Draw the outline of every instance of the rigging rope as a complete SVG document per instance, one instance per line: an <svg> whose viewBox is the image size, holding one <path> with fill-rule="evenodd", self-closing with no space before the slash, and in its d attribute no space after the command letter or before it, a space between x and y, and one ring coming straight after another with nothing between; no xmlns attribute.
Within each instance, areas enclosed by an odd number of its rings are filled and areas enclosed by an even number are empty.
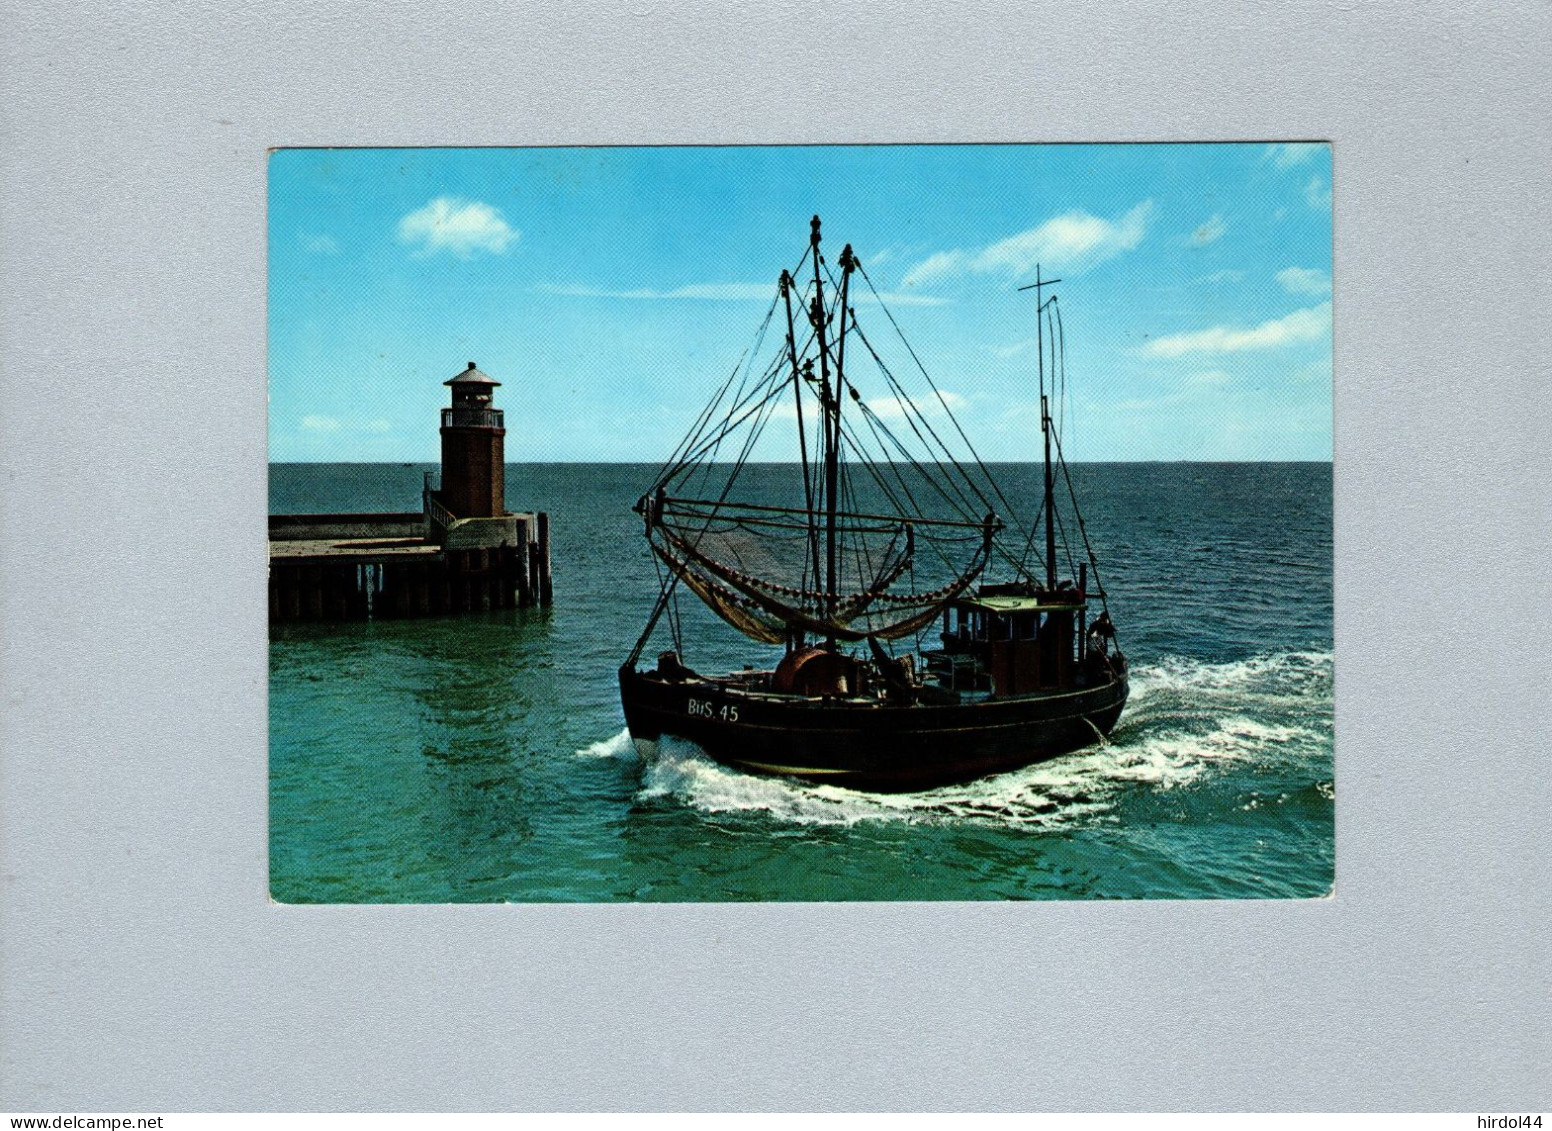
<svg viewBox="0 0 1552 1131"><path fill-rule="evenodd" d="M1068 488L1078 526L1104 612L1108 615L1108 604L1106 591L1100 576L1098 564L1086 531L1086 525L1080 508L1077 503L1075 490L1072 483L1065 459L1058 444L1058 456Z"/></svg>
<svg viewBox="0 0 1552 1131"><path fill-rule="evenodd" d="M874 412L864 403L859 402L864 417L877 438L879 430L892 442L905 458L911 468L921 473L924 481L935 490L951 507L955 505L937 482L910 454L903 444ZM999 543L994 549L1018 573L1026 573L1024 561L1017 559ZM892 461L887 461L901 483L902 488L911 504L913 513L924 513L900 475L896 464ZM974 512L962 511L956 512L967 521L975 521ZM880 439L880 451L887 456L887 452ZM1016 523L1016 516L1011 516L1007 521ZM1018 528L1013 525L1012 529L1016 538ZM994 511L988 501L987 512Z"/></svg>
<svg viewBox="0 0 1552 1131"><path fill-rule="evenodd" d="M1068 411L1066 366L1065 359L1064 332L1058 295L1052 294L1052 305L1056 318L1057 337L1059 360L1060 392L1057 435L1059 441L1064 437Z"/></svg>
<svg viewBox="0 0 1552 1131"><path fill-rule="evenodd" d="M677 509L676 536L665 526L663 532L693 556L680 562L653 549L660 584L660 598L631 662L635 661L659 617L666 611L676 647L683 647L676 587L681 578L727 620L735 606L745 610L738 617L755 616L751 603L758 589L735 593L719 586L708 576L686 573L707 537L717 538L739 567L730 574L740 588L755 586L808 601L827 596L808 589L819 584L808 553L803 555L798 588L757 577L752 571L769 572L757 540L793 543L803 539L817 553L815 514L844 503L853 517L864 517L853 475L838 475L834 500L825 496L823 460L804 461L802 481L807 501L804 524L740 513L727 500L769 423L780 415L778 407L790 381L800 399L803 384L820 384L813 371L820 326L831 327L839 314L848 332L854 331L878 368L925 457L920 459L863 397L851 375L840 368L841 341L824 343L825 362L834 364L831 408L821 398L812 423L818 452L828 440L836 464L851 468L847 453L861 463L882 495L898 512L928 521L906 473L931 489L951 513L971 525L1001 509L1012 535L1021 533L1020 513L988 468L860 261L854 264L971 458L963 463L868 339L849 301L842 310L841 289L826 258L818 256L822 274L833 286L828 305L813 302L818 279L800 285L798 273L813 250L807 247L788 278L788 299L811 314L801 347L794 327L768 364L759 364L770 323L784 298L779 285L749 347L658 473L653 492L660 498L676 480L682 489L704 483L708 509ZM915 590L915 556L909 551L890 567L901 528L855 524L837 527L838 568L849 560L859 582L909 568ZM1043 315L1051 332L1052 397L1059 402L1051 433L1102 603L1106 595L1061 447L1069 416L1062 312L1054 294ZM1036 582L1028 566L1042 517L1057 525L1070 569L1076 574L1072 545L1057 509L1047 516L1043 490L1020 557L1000 540L989 536L975 568L938 593L962 586L985 569L993 554L1007 561L1021 580ZM852 612L871 626L883 612L872 603L919 606L924 595L901 597L879 591ZM954 542L967 542L974 534L947 534L938 528L923 535L950 576L958 571L948 551ZM709 490L723 444L744 432L720 491ZM840 409L844 393L859 407L871 444ZM789 628L811 632L834 625L811 619L790 621ZM893 537L876 563L869 537L892 533ZM919 640L934 615L930 610L926 621L910 618ZM654 521L661 524L665 516L660 502ZM757 639L768 639L769 625L755 634ZM794 419L808 424L801 410ZM662 564L670 565L666 582Z"/></svg>
<svg viewBox="0 0 1552 1131"><path fill-rule="evenodd" d="M975 494L982 510L995 510L994 505L978 488L951 451L932 428L879 355L859 325L854 322L854 329L883 373L901 408L902 416L924 446L931 450L931 446L912 420L913 414L919 419L945 456L965 483ZM971 512L978 508L959 491L957 483L952 483ZM907 451L906 456L914 466L920 466ZM859 401L865 412L871 411L864 403Z"/></svg>
<svg viewBox="0 0 1552 1131"><path fill-rule="evenodd" d="M873 295L933 392L972 456L977 466L985 477L1000 501L1012 514L1012 507L1001 491L996 480L987 468L975 448L951 411L946 401L900 328L892 313L873 284L871 279L859 263L858 268Z"/></svg>
<svg viewBox="0 0 1552 1131"><path fill-rule="evenodd" d="M759 346L780 300L779 287L756 333L754 343L744 351L728 380L711 403L698 419L691 433L677 449L660 471L655 482L660 483L664 481L665 473L669 466L683 466L678 460L680 453L689 449L697 439L727 390L741 371L745 374L744 381L747 382L748 370L746 366L758 353Z"/></svg>

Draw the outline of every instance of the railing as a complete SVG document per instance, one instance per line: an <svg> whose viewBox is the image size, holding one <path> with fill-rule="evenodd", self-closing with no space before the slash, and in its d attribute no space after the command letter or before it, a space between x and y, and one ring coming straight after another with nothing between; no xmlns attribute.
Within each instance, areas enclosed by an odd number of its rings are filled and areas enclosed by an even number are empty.
<svg viewBox="0 0 1552 1131"><path fill-rule="evenodd" d="M443 427L476 427L503 428L503 410L453 407L441 409L441 423Z"/></svg>
<svg viewBox="0 0 1552 1131"><path fill-rule="evenodd" d="M433 527L439 527L444 531L451 527L457 519L453 514L431 494L428 492L425 497L426 515Z"/></svg>

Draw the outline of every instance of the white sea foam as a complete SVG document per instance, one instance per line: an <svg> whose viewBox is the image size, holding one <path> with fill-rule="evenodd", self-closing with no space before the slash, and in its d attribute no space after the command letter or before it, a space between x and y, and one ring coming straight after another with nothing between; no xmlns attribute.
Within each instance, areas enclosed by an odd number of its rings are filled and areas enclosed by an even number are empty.
<svg viewBox="0 0 1552 1131"><path fill-rule="evenodd" d="M618 733L606 739L595 742L575 752L577 757L602 759L633 760L638 756L627 727Z"/></svg>
<svg viewBox="0 0 1552 1131"><path fill-rule="evenodd" d="M763 812L778 821L802 824L850 825L864 821L942 822L966 820L1054 828L1105 821L1120 791L1140 785L1161 791L1187 785L1220 763L1250 758L1295 736L1298 729L1263 725L1244 718L1232 718L1204 733L1164 732L1110 744L973 783L907 794L876 794L741 773L715 763L691 743L665 739L656 758L647 764L640 796L645 799L673 796L707 813Z"/></svg>
<svg viewBox="0 0 1552 1131"><path fill-rule="evenodd" d="M1115 804L1124 790L1181 788L1227 764L1286 756L1329 739L1329 726L1310 716L1330 706L1330 653L1285 653L1222 664L1172 658L1134 670L1132 704L1111 741L1064 757L972 783L907 794L877 794L747 774L719 765L692 743L666 737L645 762L640 799L676 799L708 814L761 813L782 824L849 826L863 821L983 822L1055 829L1113 821ZM626 732L579 752L586 757L635 757ZM1275 709L1279 700L1296 700L1305 710L1291 714Z"/></svg>
<svg viewBox="0 0 1552 1131"><path fill-rule="evenodd" d="M1184 657L1166 656L1156 662L1134 668L1131 674L1131 702L1134 707L1147 698L1164 693L1176 693L1199 699L1209 699L1225 695L1255 698L1330 700L1333 655L1329 652L1282 652L1222 663L1209 663Z"/></svg>

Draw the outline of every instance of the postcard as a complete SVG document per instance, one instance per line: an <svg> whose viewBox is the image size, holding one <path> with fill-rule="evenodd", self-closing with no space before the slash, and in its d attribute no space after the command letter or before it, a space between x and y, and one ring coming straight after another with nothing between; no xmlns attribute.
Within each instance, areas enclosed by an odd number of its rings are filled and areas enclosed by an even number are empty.
<svg viewBox="0 0 1552 1131"><path fill-rule="evenodd" d="M270 886L278 903L350 903L1315 898L1334 886L1332 511L1332 154L1327 144L1299 144L953 145L277 150L269 158Z"/></svg>

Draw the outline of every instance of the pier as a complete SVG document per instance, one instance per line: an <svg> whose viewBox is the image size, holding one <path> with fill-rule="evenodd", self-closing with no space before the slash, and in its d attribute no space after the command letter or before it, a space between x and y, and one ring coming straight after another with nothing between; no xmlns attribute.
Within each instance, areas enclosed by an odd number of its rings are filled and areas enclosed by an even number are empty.
<svg viewBox="0 0 1552 1131"><path fill-rule="evenodd" d="M504 418L493 405L493 390L500 385L472 363L448 382L453 402L441 412L441 475L425 473L419 512L269 515L269 615L272 622L414 617L550 604L553 598L549 514L542 512L513 513L505 510Z"/></svg>

